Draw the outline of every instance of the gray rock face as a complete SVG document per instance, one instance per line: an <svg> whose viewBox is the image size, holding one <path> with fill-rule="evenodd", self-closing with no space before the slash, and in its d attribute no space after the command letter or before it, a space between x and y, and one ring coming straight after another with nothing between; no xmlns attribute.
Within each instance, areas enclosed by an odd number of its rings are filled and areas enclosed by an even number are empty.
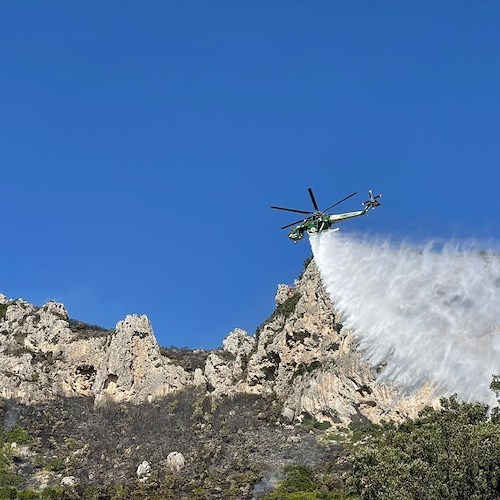
<svg viewBox="0 0 500 500"><path fill-rule="evenodd" d="M434 401L430 391L423 391L412 397L401 395L393 388L375 383L377 373L364 362L356 351L353 336L337 323L333 307L323 287L316 265L312 261L294 286L279 285L275 298L276 310L253 337L237 328L224 339L222 348L209 354L203 370L198 367L189 372L162 354L146 316L132 315L119 322L114 330L106 331L73 323L62 304L50 302L38 308L22 300L11 301L0 295L0 397L20 399L23 403L36 403L62 396L93 397L98 404L108 401L125 402L148 402L194 385L215 395L229 395L237 393L274 394L283 404L282 418L290 422L305 417L345 424L354 419L400 419L415 415L421 407Z"/></svg>
<svg viewBox="0 0 500 500"><path fill-rule="evenodd" d="M0 395L5 398L14 398L26 403L40 402L60 396L84 396L95 397L98 403L106 400L121 401L149 401L191 384L193 377L180 367L172 364L168 358L162 356L149 322L146 316L128 316L111 331L73 331L64 306L51 301L39 309L22 300L7 302L5 317L0 320Z"/></svg>
<svg viewBox="0 0 500 500"><path fill-rule="evenodd" d="M277 291L275 295L275 306L277 307L281 304L282 304L294 294L294 288L288 285L284 284L279 284L277 288Z"/></svg>
<svg viewBox="0 0 500 500"><path fill-rule="evenodd" d="M374 421L385 419L401 419L415 415L423 406L435 402L430 391L423 391L413 396L404 396L393 387L381 386L375 382L377 373L367 365L356 351L354 338L337 323L332 304L323 288L318 270L313 261L294 287L279 285L276 297L276 310L254 337L247 336L240 330L236 330L227 337L224 343L231 355L212 354L207 361L205 375L215 394L232 394L238 392L261 393L274 393L284 402L282 415L285 420L292 421L307 416L322 421L345 424L354 419L368 419Z"/></svg>
<svg viewBox="0 0 500 500"><path fill-rule="evenodd" d="M215 394L227 394L238 392L246 391L246 388L242 388L239 383L245 376L245 370L247 361L255 346L255 338L250 336L244 331L240 329L236 329L223 340L223 351L210 354L207 360L204 371L207 383L212 389Z"/></svg>
<svg viewBox="0 0 500 500"><path fill-rule="evenodd" d="M145 315L139 316L133 315L127 317L116 325L116 332L110 339L103 365L97 374L92 388L97 397L97 401L108 398L116 402L137 400L150 402L173 391L181 389L190 384L192 380L182 368L169 363L167 359L162 356L148 319Z"/></svg>

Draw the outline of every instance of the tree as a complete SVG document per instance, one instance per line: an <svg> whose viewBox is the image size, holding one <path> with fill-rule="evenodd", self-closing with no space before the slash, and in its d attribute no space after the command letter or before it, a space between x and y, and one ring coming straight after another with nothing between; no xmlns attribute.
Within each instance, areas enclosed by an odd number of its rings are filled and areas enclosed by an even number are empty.
<svg viewBox="0 0 500 500"><path fill-rule="evenodd" d="M407 421L396 428L386 427L381 436L355 454L352 459L353 471L348 483L351 492L365 499L500 499L500 421L497 410L488 415L488 407L479 403L459 403L456 397L441 400L441 409L426 408L417 419ZM500 377L495 377L491 387L500 385Z"/></svg>

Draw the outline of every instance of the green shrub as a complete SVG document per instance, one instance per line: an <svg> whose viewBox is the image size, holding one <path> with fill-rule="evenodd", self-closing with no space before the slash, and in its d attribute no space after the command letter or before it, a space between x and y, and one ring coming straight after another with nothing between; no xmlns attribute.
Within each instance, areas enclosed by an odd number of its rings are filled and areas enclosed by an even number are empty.
<svg viewBox="0 0 500 500"><path fill-rule="evenodd" d="M230 362L235 361L236 357L237 356L233 353L229 351L223 349L219 349L214 353L221 358L226 362Z"/></svg>
<svg viewBox="0 0 500 500"><path fill-rule="evenodd" d="M19 488L25 485L26 482L24 478L13 473L2 471L0 473L0 488Z"/></svg>
<svg viewBox="0 0 500 500"><path fill-rule="evenodd" d="M276 317L281 316L285 319L287 319L292 315L295 310L297 304L301 297L301 293L295 289L291 295L284 301L278 305L273 313L261 324L257 327L255 335L258 340L260 333L264 328L268 324L276 318Z"/></svg>
<svg viewBox="0 0 500 500"><path fill-rule="evenodd" d="M382 427L378 425L371 422L351 422L348 427L352 433L351 440L352 444L360 441L367 437L375 437L380 435Z"/></svg>
<svg viewBox="0 0 500 500"><path fill-rule="evenodd" d="M303 363L300 363L295 371L292 376L292 380L293 380L297 377L303 375L307 373L310 373L320 368L321 366L321 362L317 360L316 360L311 363L307 364Z"/></svg>
<svg viewBox="0 0 500 500"><path fill-rule="evenodd" d="M8 304L0 304L0 320L4 318L5 318L8 306Z"/></svg>
<svg viewBox="0 0 500 500"><path fill-rule="evenodd" d="M325 437L326 440L331 441L337 442L341 442L346 440L346 435L342 433L338 432L334 432L332 433L328 433Z"/></svg>
<svg viewBox="0 0 500 500"><path fill-rule="evenodd" d="M318 422L318 423L316 427L319 430L327 430L331 428L332 426L330 422L328 421L321 421L323 422Z"/></svg>
<svg viewBox="0 0 500 500"><path fill-rule="evenodd" d="M265 500L332 500L348 498L341 491L337 491L336 487L325 481L325 477L316 473L312 468L303 466L289 466L284 469L285 476L276 489L271 493L265 496Z"/></svg>
<svg viewBox="0 0 500 500"><path fill-rule="evenodd" d="M500 424L489 417L487 407L479 403L459 403L456 398L441 399L442 409L426 408L417 420L407 420L396 428L384 427L376 432L372 442L358 450L351 459L352 475L348 482L351 492L365 499L408 498L485 499L500 498ZM359 427L353 430L353 435L368 428Z"/></svg>
<svg viewBox="0 0 500 500"><path fill-rule="evenodd" d="M35 491L31 490L20 490L22 491L18 491L17 496L16 498L20 500L32 500L39 499L41 498L39 493Z"/></svg>
<svg viewBox="0 0 500 500"><path fill-rule="evenodd" d="M63 458L59 457L53 457L46 460L46 465L48 469L54 472L60 472L65 469L65 463Z"/></svg>
<svg viewBox="0 0 500 500"><path fill-rule="evenodd" d="M10 430L5 433L4 438L4 442L8 444L16 442L18 445L28 444L32 439L26 431L20 426L16 425L11 428Z"/></svg>
<svg viewBox="0 0 500 500"><path fill-rule="evenodd" d="M5 499L16 499L17 495L17 491L15 488L11 488L5 487L0 486L0 497L2 500Z"/></svg>
<svg viewBox="0 0 500 500"><path fill-rule="evenodd" d="M294 292L284 301L278 305L275 311L276 315L283 315L287 319L295 310L297 304L301 297L300 291L294 290Z"/></svg>
<svg viewBox="0 0 500 500"><path fill-rule="evenodd" d="M310 492L314 491L316 488L314 473L311 468L302 466L289 466L285 468L285 479L279 484L278 490L283 493Z"/></svg>
<svg viewBox="0 0 500 500"><path fill-rule="evenodd" d="M315 417L306 412L305 411L302 421L302 426L309 430L326 430L332 427L331 426L330 422L326 421L321 421L323 422L318 421Z"/></svg>

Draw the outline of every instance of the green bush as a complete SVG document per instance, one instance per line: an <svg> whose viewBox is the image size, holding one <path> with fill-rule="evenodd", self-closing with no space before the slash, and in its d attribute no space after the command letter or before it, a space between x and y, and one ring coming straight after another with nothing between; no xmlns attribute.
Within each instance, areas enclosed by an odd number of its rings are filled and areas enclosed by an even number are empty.
<svg viewBox="0 0 500 500"><path fill-rule="evenodd" d="M0 320L4 318L5 318L8 306L8 304L0 304Z"/></svg>
<svg viewBox="0 0 500 500"><path fill-rule="evenodd" d="M352 422L347 426L352 433L351 440L352 444L360 441L367 437L373 438L380 435L382 431L382 427L378 425L371 422Z"/></svg>
<svg viewBox="0 0 500 500"><path fill-rule="evenodd" d="M4 472L0 472L0 487L7 488L11 487L12 488L19 488L25 485L26 481L22 477L17 475L13 473L2 471Z"/></svg>
<svg viewBox="0 0 500 500"><path fill-rule="evenodd" d="M17 491L15 488L11 488L5 487L0 486L0 497L2 500L5 499L16 499L17 497Z"/></svg>
<svg viewBox="0 0 500 500"><path fill-rule="evenodd" d="M289 466L284 469L285 477L273 492L265 496L265 500L334 500L347 498L341 491L337 491L327 480L325 483L325 477L316 473L312 468L303 466Z"/></svg>
<svg viewBox="0 0 500 500"><path fill-rule="evenodd" d="M302 426L309 430L327 430L331 427L331 423L327 421L319 421L313 416L306 412L304 412L302 422Z"/></svg>
<svg viewBox="0 0 500 500"><path fill-rule="evenodd" d="M31 441L31 439L27 432L19 426L15 426L6 432L3 432L0 436L0 444L3 448L0 452L0 499L7 498L16 498L16 489L24 486L26 482L24 478L12 472L10 468L11 464L11 459L10 452L5 450L10 448L10 443L25 444Z"/></svg>
<svg viewBox="0 0 500 500"><path fill-rule="evenodd" d="M20 445L28 444L32 440L28 433L20 426L16 425L6 432L3 439L5 443L9 444L14 442Z"/></svg>
<svg viewBox="0 0 500 500"><path fill-rule="evenodd" d="M418 419L406 421L398 427L381 431L373 442L357 451L352 458L352 476L348 482L350 491L364 499L420 498L455 499L500 499L500 424L489 419L487 406L477 403L459 403L456 397L441 400L442 409L438 410L429 408L424 410Z"/></svg>
<svg viewBox="0 0 500 500"><path fill-rule="evenodd" d="M20 490L22 491L18 491L17 496L16 498L22 500L33 500L40 499L41 497L39 493L35 491L29 490Z"/></svg>
<svg viewBox="0 0 500 500"><path fill-rule="evenodd" d="M289 466L285 468L285 477L273 494L275 494L305 492L312 492L316 489L316 485L313 471L311 468L302 466ZM270 496L267 498L276 498L271 496Z"/></svg>
<svg viewBox="0 0 500 500"><path fill-rule="evenodd" d="M293 294L288 297L285 301L278 305L275 311L276 315L283 315L287 319L295 310L297 304L301 297L301 293L296 290L294 290Z"/></svg>
<svg viewBox="0 0 500 500"><path fill-rule="evenodd" d="M313 362L308 364L302 363L299 364L296 369L292 376L292 380L293 380L297 377L303 375L307 373L310 373L320 368L321 366L321 362L317 360L313 361Z"/></svg>
<svg viewBox="0 0 500 500"><path fill-rule="evenodd" d="M60 472L64 470L65 468L65 463L63 458L59 457L53 457L46 460L46 465L48 469L54 472Z"/></svg>

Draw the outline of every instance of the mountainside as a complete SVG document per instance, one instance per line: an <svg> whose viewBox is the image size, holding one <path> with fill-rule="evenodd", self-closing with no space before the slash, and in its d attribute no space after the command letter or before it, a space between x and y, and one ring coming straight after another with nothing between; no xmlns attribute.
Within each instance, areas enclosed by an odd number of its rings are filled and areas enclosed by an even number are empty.
<svg viewBox="0 0 500 500"><path fill-rule="evenodd" d="M285 466L328 468L328 472L340 488L347 465L341 451L345 439L359 440L372 421L413 418L424 405L434 402L429 391L410 396L376 383L376 370L370 369L356 352L354 339L337 321L333 307L322 286L318 270L312 260L293 286L278 285L275 310L252 337L238 328L225 338L221 349L210 351L159 347L146 316L129 315L111 331L70 319L63 305L51 302L40 307L0 296L0 415L3 425L0 459L0 487L11 486L37 489L62 485L64 490L89 494L88 498L158 498L188 498L259 498L274 486ZM68 498L65 493L51 492L49 498ZM135 492L118 494L125 484Z"/></svg>
<svg viewBox="0 0 500 500"><path fill-rule="evenodd" d="M50 302L38 308L21 299L9 301L5 296L0 296L0 396L30 404L41 403L60 397L90 397L98 404L105 401L141 403L154 401L173 392L196 387L216 396L240 393L275 395L283 404L282 416L291 421L307 416L332 423L347 423L353 419L399 419L415 415L422 406L431 402L431 395L426 393L406 398L396 390L376 383L376 371L367 366L356 351L353 337L337 322L333 307L324 290L316 266L312 260L294 286L278 285L275 312L259 327L254 337L237 328L224 339L222 349L211 352L159 348L147 316L132 315L119 322L113 330L106 330L69 319L67 311L62 304Z"/></svg>

